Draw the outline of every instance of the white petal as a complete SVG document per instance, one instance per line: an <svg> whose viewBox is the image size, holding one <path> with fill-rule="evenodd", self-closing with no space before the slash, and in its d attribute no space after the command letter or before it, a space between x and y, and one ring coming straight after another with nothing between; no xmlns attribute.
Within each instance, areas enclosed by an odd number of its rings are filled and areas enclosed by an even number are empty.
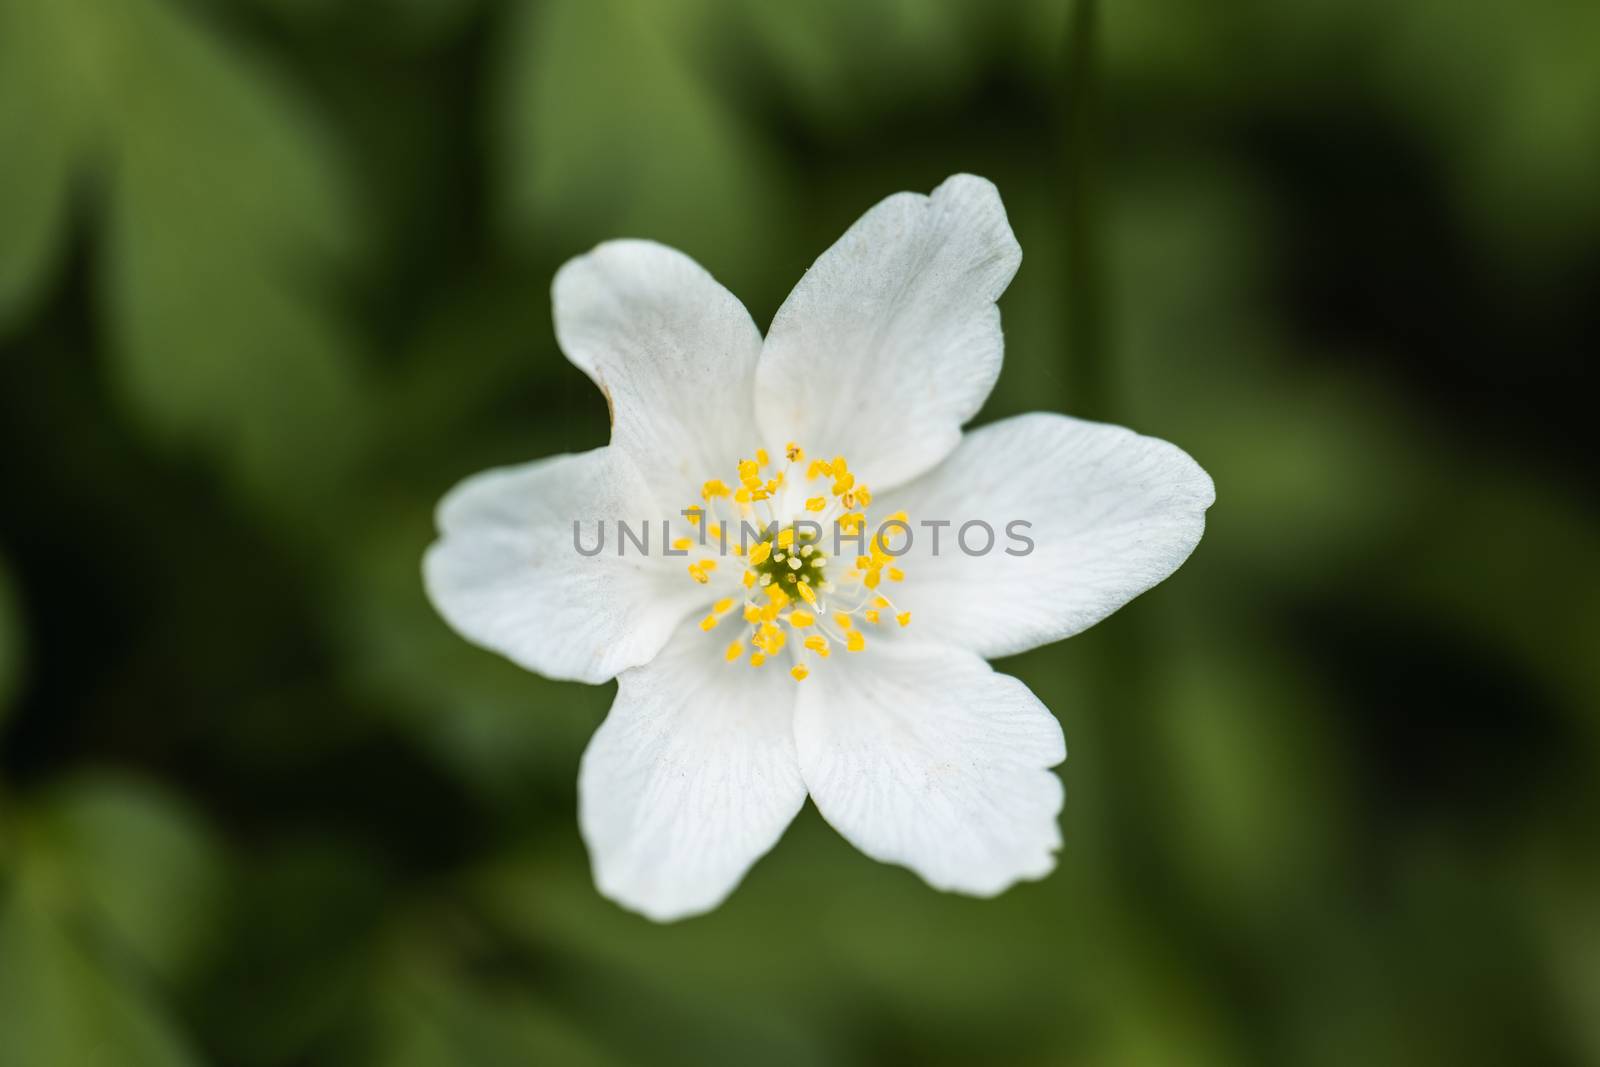
<svg viewBox="0 0 1600 1067"><path fill-rule="evenodd" d="M699 500L699 487L708 479L730 477L734 463L760 445L753 422L754 376L761 349L761 335L743 305L692 259L675 250L646 240L611 241L567 262L556 275L552 290L556 331L562 349L606 394L613 418L612 443L659 487L675 518L679 509Z"/></svg>
<svg viewBox="0 0 1600 1067"><path fill-rule="evenodd" d="M879 643L859 653L834 656L801 685L794 727L802 774L819 811L853 844L872 858L909 867L936 888L988 897L1020 880L1041 878L1053 868L1061 837L1056 822L1064 798L1060 780L1048 770L1066 757L1058 722L1020 681L997 673L972 653L926 645Z"/></svg>
<svg viewBox="0 0 1600 1067"><path fill-rule="evenodd" d="M712 910L733 890L756 860L772 847L804 803L805 789L798 770L792 728L796 683L777 662L757 669L742 662L726 663L722 654L737 627L729 623L709 635L687 624L652 663L621 674L616 701L584 754L579 777L580 823L600 892L613 900L660 922Z"/></svg>
<svg viewBox="0 0 1600 1067"><path fill-rule="evenodd" d="M881 501L887 512L906 509L915 539L903 565L908 579L891 590L897 606L911 612L920 638L962 645L990 658L1013 654L1079 633L1176 571L1199 542L1214 495L1212 479L1188 454L1171 444L1121 427L1037 412L1001 421L969 433L958 450L939 469ZM962 524L973 521L987 522L996 534L992 551L968 556L958 538ZM923 521L950 521L940 533L937 558L931 558L932 534ZM981 526L967 532L966 543L976 553L988 539ZM1035 544L1030 553L1020 540L1008 536L1008 524L1019 521L1032 525L1015 531Z"/></svg>
<svg viewBox="0 0 1600 1067"><path fill-rule="evenodd" d="M842 454L874 490L902 483L929 469L957 446L960 426L977 412L998 378L1003 348L997 300L1017 270L1022 256L994 186L982 178L957 174L928 195L895 194L872 208L814 263L779 310L768 334L757 382L757 413L770 441L796 441L820 457Z"/></svg>
<svg viewBox="0 0 1600 1067"><path fill-rule="evenodd" d="M660 521L652 518L651 556L640 556L629 543L626 557L619 557L615 520L627 520L632 527L657 511L637 472L609 448L554 457L527 464L483 472L459 484L439 504L436 520L440 535L423 560L426 589L437 610L463 637L548 677L597 683L650 659L665 643L678 623L710 594L659 553ZM581 522L581 542L586 549L595 546L597 521L605 522L605 549L594 556L581 556L574 544L574 522Z"/></svg>

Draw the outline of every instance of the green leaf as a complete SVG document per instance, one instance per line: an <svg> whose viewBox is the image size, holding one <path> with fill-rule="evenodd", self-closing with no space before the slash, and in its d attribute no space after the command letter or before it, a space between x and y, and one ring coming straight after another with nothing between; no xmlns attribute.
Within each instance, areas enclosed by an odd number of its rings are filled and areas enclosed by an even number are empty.
<svg viewBox="0 0 1600 1067"><path fill-rule="evenodd" d="M60 905L155 973L170 980L181 976L202 954L214 929L222 878L220 859L211 836L182 804L153 787L133 779L107 775L79 778L51 790L38 804L32 820L35 863L48 864L53 883L64 887Z"/></svg>
<svg viewBox="0 0 1600 1067"><path fill-rule="evenodd" d="M438 953L425 951L421 946L406 946L406 950L391 956L379 970L372 1021L374 1053L371 1061L378 1067L451 1067L467 1063L495 1067L510 1067L530 1063L557 1063L574 1067L600 1067L618 1062L517 983L497 983L465 973L456 973Z"/></svg>
<svg viewBox="0 0 1600 1067"><path fill-rule="evenodd" d="M977 79L987 43L1020 14L1007 5L964 0L934 4L900 0L866 4L853 0L820 0L804 5L771 4L760 0L741 0L724 5L735 18L748 22L748 38L761 53L761 66L814 122L827 127L857 129L882 121L887 113L958 95Z"/></svg>
<svg viewBox="0 0 1600 1067"><path fill-rule="evenodd" d="M481 8L483 0L366 0L358 5L341 0L244 0L249 4L285 21L322 31L330 29L349 35L359 34L366 40L412 42L429 42L462 28ZM236 6L241 0L208 0L220 8Z"/></svg>
<svg viewBox="0 0 1600 1067"><path fill-rule="evenodd" d="M183 1035L162 1004L159 986L191 962L209 927L207 917L217 901L217 869L208 840L178 804L135 782L107 777L83 779L55 788L18 813L16 840L0 890L0 1065L70 1064L76 1067L172 1067L195 1062Z"/></svg>
<svg viewBox="0 0 1600 1067"><path fill-rule="evenodd" d="M28 886L13 886L0 901L0 1036L0 1067L58 1064L89 1067L175 1067L194 1062L177 1030L140 990L115 978L69 931Z"/></svg>
<svg viewBox="0 0 1600 1067"><path fill-rule="evenodd" d="M83 143L81 91L73 80L54 76L72 54L56 9L61 5L29 3L24 0L0 0L0 157L6 161L0 169L0 335L5 333L27 314L48 283L64 242L73 164Z"/></svg>
<svg viewBox="0 0 1600 1067"><path fill-rule="evenodd" d="M727 264L758 265L770 248L783 201L776 174L697 65L695 50L704 5L686 2L644 4L610 0L556 0L550 3L517 5L506 33L499 105L501 215L504 226L515 239L566 240L576 250L608 237L637 236L659 239L705 258L713 274Z"/></svg>
<svg viewBox="0 0 1600 1067"><path fill-rule="evenodd" d="M358 439L361 413L351 341L320 294L350 264L360 246L355 208L335 161L284 85L207 23L166 0L99 0L41 5L29 0L0 0L0 71L6 71L0 116L0 159L21 160L0 215L0 284L0 328L41 288L61 232L68 192L77 186L101 198L91 216L104 222L98 289L110 327L110 372L118 395L142 425L172 445L203 447L217 456L243 485L274 500L301 501L336 473Z"/></svg>

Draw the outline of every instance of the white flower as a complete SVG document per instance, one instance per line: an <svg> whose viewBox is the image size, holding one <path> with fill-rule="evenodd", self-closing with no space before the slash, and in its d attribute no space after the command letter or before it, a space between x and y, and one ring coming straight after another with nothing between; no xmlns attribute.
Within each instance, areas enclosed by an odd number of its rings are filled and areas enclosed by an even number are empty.
<svg viewBox="0 0 1600 1067"><path fill-rule="evenodd" d="M763 338L742 304L684 254L647 241L611 241L564 265L552 286L556 331L564 353L602 388L613 411L609 446L479 474L446 495L423 570L433 604L461 635L547 677L599 683L618 677L618 695L579 768L580 822L600 891L625 906L664 921L714 909L780 836L809 795L832 826L871 858L908 866L935 888L987 896L1053 869L1063 788L1051 769L1066 757L1060 725L1026 686L985 663L1085 630L1173 572L1197 545L1214 491L1209 476L1178 447L1123 428L1037 412L961 433L997 381L1003 348L997 301L1022 258L993 184L961 174L927 195L895 194L871 209L805 273ZM910 552L890 558L903 539L838 553L794 519L878 530L884 516L903 514L913 533ZM969 556L954 541L961 524L983 519L1000 538L991 551ZM650 520L650 552L619 555L613 522ZM736 554L740 516L781 530ZM577 520L591 549L601 520L613 536L597 556L575 550ZM683 557L663 553L661 519L673 519ZM948 521L935 554L925 521ZM1018 519L1034 551L1004 533ZM679 516L691 504L706 508L696 527ZM982 548L982 528L973 526L968 547Z"/></svg>

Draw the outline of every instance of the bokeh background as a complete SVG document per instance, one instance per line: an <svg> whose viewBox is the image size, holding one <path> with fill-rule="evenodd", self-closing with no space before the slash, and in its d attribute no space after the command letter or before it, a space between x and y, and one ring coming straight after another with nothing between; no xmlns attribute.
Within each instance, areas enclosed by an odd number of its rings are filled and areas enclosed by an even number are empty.
<svg viewBox="0 0 1600 1067"><path fill-rule="evenodd" d="M0 1063L5 1067L574 1064L1600 1064L1600 514L1592 366L1600 330L1600 5L1562 0L1231 0L1225 3L860 0L0 0ZM1006 662L1061 718L1070 748L1060 870L987 903L943 895L853 852L810 808L722 909L666 928L616 909L593 891L575 821L575 765L615 688L546 683L464 643L425 604L418 573L436 498L467 473L604 441L605 402L553 343L547 286L561 261L611 236L649 236L686 249L743 299L763 326L809 261L876 199L965 169L998 182L1026 257L1003 303L1007 366L981 421L1041 407L1120 422L1182 444L1214 474L1219 496L1200 550L1174 578L1082 637Z"/></svg>

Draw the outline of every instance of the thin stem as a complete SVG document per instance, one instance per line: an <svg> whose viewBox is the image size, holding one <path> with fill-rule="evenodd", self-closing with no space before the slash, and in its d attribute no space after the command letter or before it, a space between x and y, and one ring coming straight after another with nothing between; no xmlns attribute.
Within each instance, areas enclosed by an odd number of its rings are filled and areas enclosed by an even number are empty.
<svg viewBox="0 0 1600 1067"><path fill-rule="evenodd" d="M1099 47L1101 19L1099 0L1076 0L1069 26L1066 54L1064 135L1065 161L1065 194L1063 208L1066 237L1065 265L1068 311L1068 378L1074 392L1068 402L1076 415L1113 421L1115 415L1109 371L1109 346L1100 209Z"/></svg>

